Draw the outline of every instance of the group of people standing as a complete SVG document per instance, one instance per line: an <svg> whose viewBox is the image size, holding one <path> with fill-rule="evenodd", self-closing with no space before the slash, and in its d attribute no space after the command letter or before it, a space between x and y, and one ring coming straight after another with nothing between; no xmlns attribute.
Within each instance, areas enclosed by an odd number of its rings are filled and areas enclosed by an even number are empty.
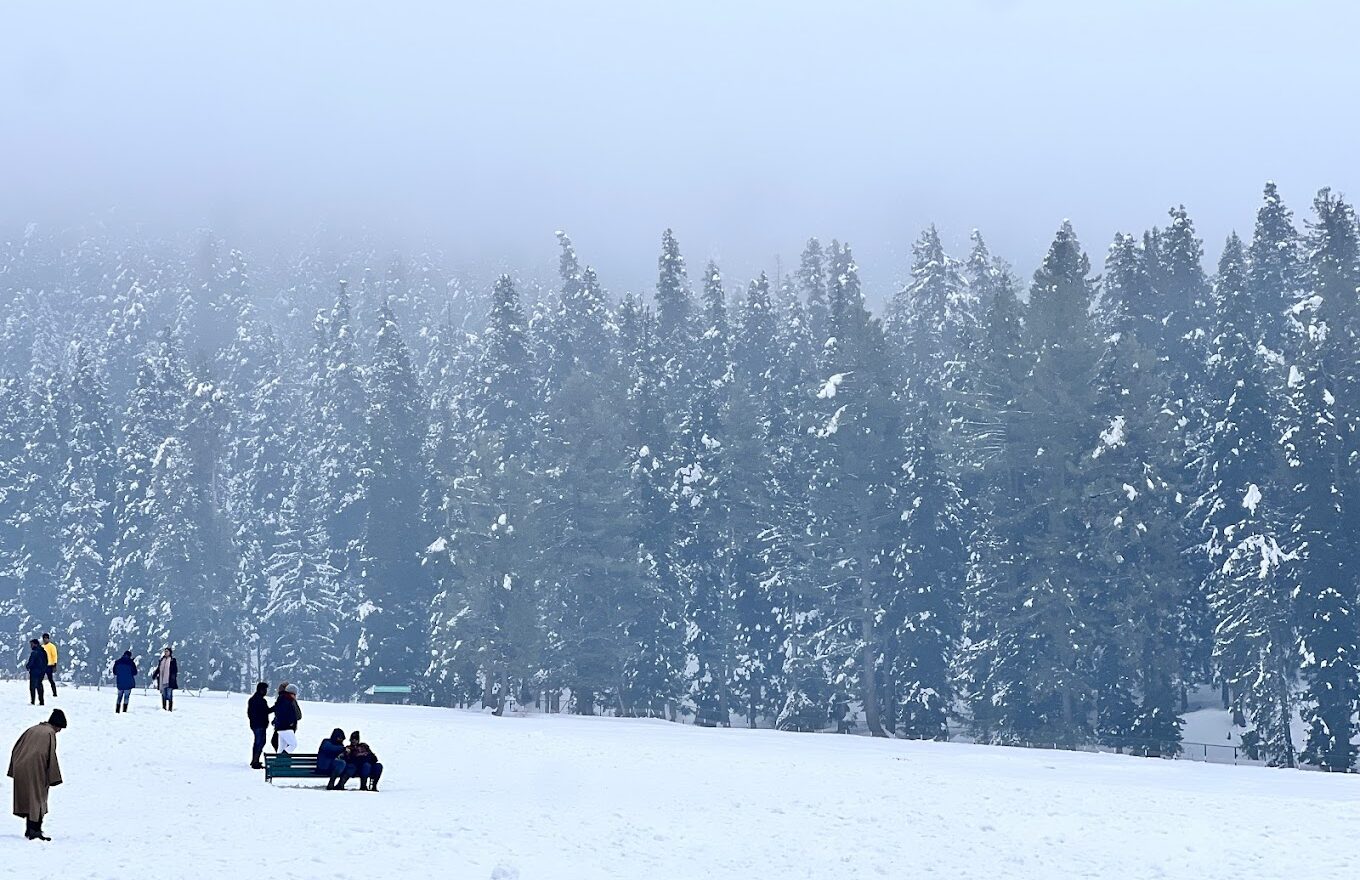
<svg viewBox="0 0 1360 880"><path fill-rule="evenodd" d="M289 682L278 684L274 705L270 706L267 697L269 687L266 682L258 682L254 695L247 702L247 719L253 735L253 746L250 768L263 769L261 759L271 715L274 729L271 745L278 754L292 754L297 752L297 729L302 716L297 687ZM376 755L362 739L359 730L350 734L347 745L344 731L336 727L328 739L322 741L317 750L316 771L318 775L329 776L327 790L343 790L350 778L360 778L360 790L376 791L383 768Z"/></svg>
<svg viewBox="0 0 1360 880"><path fill-rule="evenodd" d="M251 769L262 769L264 765L260 761L266 739L266 732L270 724L270 716L273 716L274 733L271 742L275 752L297 752L296 730L302 716L302 710L297 698L298 691L295 685L285 682L279 684L274 705L270 706L266 698L269 685L265 682L258 682L254 695L247 702L247 716L254 738L251 765Z"/></svg>
<svg viewBox="0 0 1360 880"><path fill-rule="evenodd" d="M174 704L174 692L179 688L178 675L178 664L171 648L166 647L152 670L152 679L161 696L161 709L173 712ZM136 681L139 671L130 649L114 662L112 669L117 690L115 709L115 713L127 713L131 692L136 686Z"/></svg>
<svg viewBox="0 0 1360 880"><path fill-rule="evenodd" d="M13 780L13 814L25 819L27 839L49 841L41 825L48 811L49 790L63 781L56 751L56 734L67 727L67 718L61 709L54 709L48 720L26 729L12 750L7 776ZM287 682L279 684L273 707L267 701L268 685L261 681L247 704L247 717L254 736L251 768L262 769L261 757L271 717L274 728L273 747L279 754L291 754L297 751L297 728L302 716L297 687ZM351 778L359 777L361 790L376 791L384 767L356 729L346 741L344 730L337 728L317 748L316 775L329 777L327 790L342 790ZM57 647L45 632L41 640L30 639L31 652L25 667L29 674L31 703L45 706L43 679L49 681L54 699L57 693L53 676L58 658ZM151 675L161 693L163 710L173 711L173 695L178 686L178 665L171 648L165 648ZM117 690L115 713L127 713L130 695L139 672L130 650L112 664Z"/></svg>
<svg viewBox="0 0 1360 880"><path fill-rule="evenodd" d="M58 695L54 677L59 659L58 647L48 633L43 633L40 639L31 639L29 643L30 653L24 665L28 675L30 701L31 705L45 705L44 679L50 687L53 699ZM171 647L166 647L152 670L152 680L161 696L162 710L174 711L174 693L179 687L177 662ZM117 689L115 713L127 713L131 692L136 686L136 678L140 674L130 649L114 662L112 671Z"/></svg>
<svg viewBox="0 0 1360 880"><path fill-rule="evenodd" d="M43 682L44 678L50 684L52 697L56 698L57 694L54 676L58 659L58 650L56 644L51 641L49 633L42 633L41 644L38 639L31 639L29 643L30 653L25 664L25 668L28 674L30 701L32 705L45 705Z"/></svg>

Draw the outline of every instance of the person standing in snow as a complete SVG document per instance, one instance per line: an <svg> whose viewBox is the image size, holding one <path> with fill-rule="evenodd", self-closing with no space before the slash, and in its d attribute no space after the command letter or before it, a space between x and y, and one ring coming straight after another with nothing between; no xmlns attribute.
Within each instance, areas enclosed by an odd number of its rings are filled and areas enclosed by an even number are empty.
<svg viewBox="0 0 1360 880"><path fill-rule="evenodd" d="M48 794L52 786L60 785L63 781L56 753L56 734L68 725L63 711L55 708L48 721L29 728L18 739L13 749L7 774L13 781L13 814L26 820L26 837L31 840L51 840L43 834L42 823L48 811Z"/></svg>
<svg viewBox="0 0 1360 880"><path fill-rule="evenodd" d="M135 687L138 671L130 650L124 652L121 658L114 662L112 669L117 689L115 708L116 713L124 713L128 711L128 704L131 691Z"/></svg>
<svg viewBox="0 0 1360 880"><path fill-rule="evenodd" d="M153 678L161 692L163 710L173 711L173 700L174 692L178 687L177 671L178 667L171 648L166 647L154 671Z"/></svg>
<svg viewBox="0 0 1360 880"><path fill-rule="evenodd" d="M346 758L345 734L342 729L336 727L328 739L322 741L317 750L316 767L316 775L330 775L326 790L343 790L350 777Z"/></svg>
<svg viewBox="0 0 1360 880"><path fill-rule="evenodd" d="M360 790L378 791L377 785L383 770L383 766L367 744L362 741L360 731L356 730L350 736L349 746L346 750L346 759L348 764L347 773L349 777L358 776L360 780Z"/></svg>
<svg viewBox="0 0 1360 880"><path fill-rule="evenodd" d="M248 722L253 734L252 760L249 766L253 769L262 769L261 756L266 740L266 733L269 723L269 716L275 711L268 705L266 697L268 686L266 682L258 682L253 696L248 700L247 709Z"/></svg>
<svg viewBox="0 0 1360 880"><path fill-rule="evenodd" d="M43 682L47 667L47 655L40 645L37 639L30 639L30 653L25 665L28 674L30 699L31 705L45 705Z"/></svg>
<svg viewBox="0 0 1360 880"><path fill-rule="evenodd" d="M273 707L276 751L283 753L294 753L297 749L297 740L296 736L297 726L302 716L300 705L297 700L298 691L295 685L285 682L280 684L277 699Z"/></svg>
<svg viewBox="0 0 1360 880"><path fill-rule="evenodd" d="M58 660L58 650L56 644L51 641L48 633L42 633L42 645L47 661L46 678L50 685L53 697L57 697L56 687L54 679L54 675Z"/></svg>

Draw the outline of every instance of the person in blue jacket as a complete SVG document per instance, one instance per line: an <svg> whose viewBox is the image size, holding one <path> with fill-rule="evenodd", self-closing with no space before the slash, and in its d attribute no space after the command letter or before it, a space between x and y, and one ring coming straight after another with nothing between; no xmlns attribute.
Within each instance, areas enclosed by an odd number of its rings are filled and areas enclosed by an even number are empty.
<svg viewBox="0 0 1360 880"><path fill-rule="evenodd" d="M130 650L124 652L122 657L115 661L112 668L118 693L116 698L115 713L127 712L130 695L132 690L136 685L137 668Z"/></svg>
<svg viewBox="0 0 1360 880"><path fill-rule="evenodd" d="M331 737L321 742L317 750L316 769L317 775L330 775L326 790L343 790L350 777L347 768L345 738L345 732L338 728L333 730Z"/></svg>

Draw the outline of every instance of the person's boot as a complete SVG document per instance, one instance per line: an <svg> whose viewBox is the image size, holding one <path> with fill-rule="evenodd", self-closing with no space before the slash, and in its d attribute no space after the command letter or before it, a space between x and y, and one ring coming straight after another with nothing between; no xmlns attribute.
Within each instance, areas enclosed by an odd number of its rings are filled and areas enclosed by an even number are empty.
<svg viewBox="0 0 1360 880"><path fill-rule="evenodd" d="M168 711L173 711L173 698L167 701L167 707Z"/></svg>
<svg viewBox="0 0 1360 880"><path fill-rule="evenodd" d="M364 778L360 778L360 783L359 790L363 791L367 791L369 786L368 780Z"/></svg>
<svg viewBox="0 0 1360 880"><path fill-rule="evenodd" d="M377 779L370 780L368 790L372 792L378 791L377 785L378 783Z"/></svg>
<svg viewBox="0 0 1360 880"><path fill-rule="evenodd" d="M338 790L345 790L345 787L351 777L348 775L342 775L339 780L337 787Z"/></svg>

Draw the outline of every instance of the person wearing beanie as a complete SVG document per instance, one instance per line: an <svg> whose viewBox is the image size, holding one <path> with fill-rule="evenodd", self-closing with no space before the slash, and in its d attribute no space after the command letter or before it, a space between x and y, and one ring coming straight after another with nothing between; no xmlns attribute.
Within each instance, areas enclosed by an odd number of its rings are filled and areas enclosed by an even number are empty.
<svg viewBox="0 0 1360 880"><path fill-rule="evenodd" d="M327 790L343 790L350 777L347 769L345 735L342 729L336 727L328 739L322 741L317 750L316 767L316 775L329 775Z"/></svg>
<svg viewBox="0 0 1360 880"><path fill-rule="evenodd" d="M173 702L174 690L178 689L178 669L177 662L170 647L166 647L155 668L153 679L161 693L163 710L173 711Z"/></svg>
<svg viewBox="0 0 1360 880"><path fill-rule="evenodd" d="M124 713L128 711L128 704L132 690L136 685L137 667L130 650L124 652L121 658L114 662L112 669L117 689L115 708L115 713Z"/></svg>
<svg viewBox="0 0 1360 880"><path fill-rule="evenodd" d="M285 682L279 685L277 698L273 707L275 735L276 739L275 748L280 753L295 753L297 749L296 730L303 714L297 699L298 690L295 685Z"/></svg>
<svg viewBox="0 0 1360 880"><path fill-rule="evenodd" d="M28 672L30 700L31 705L45 705L43 679L47 671L47 655L39 643L37 639L29 639L30 654L25 664L25 668Z"/></svg>
<svg viewBox="0 0 1360 880"><path fill-rule="evenodd" d="M26 837L31 840L51 840L43 832L42 823L48 812L49 789L63 782L56 751L56 734L67 727L66 715L59 709L54 709L48 721L29 727L20 737L13 748L7 775L13 780L13 814L26 820Z"/></svg>
<svg viewBox="0 0 1360 880"><path fill-rule="evenodd" d="M362 741L360 731L356 730L350 735L349 745L346 750L347 772L349 776L358 776L360 780L360 790L377 791L377 785L383 770L383 766L376 755L366 743Z"/></svg>
<svg viewBox="0 0 1360 880"><path fill-rule="evenodd" d="M254 695L248 700L247 709L247 716L249 725L253 733L253 742L252 757L250 765L251 769L262 769L263 765L260 760L266 739L266 733L269 723L269 716L275 711L268 705L266 697L268 686L266 682L258 682Z"/></svg>

